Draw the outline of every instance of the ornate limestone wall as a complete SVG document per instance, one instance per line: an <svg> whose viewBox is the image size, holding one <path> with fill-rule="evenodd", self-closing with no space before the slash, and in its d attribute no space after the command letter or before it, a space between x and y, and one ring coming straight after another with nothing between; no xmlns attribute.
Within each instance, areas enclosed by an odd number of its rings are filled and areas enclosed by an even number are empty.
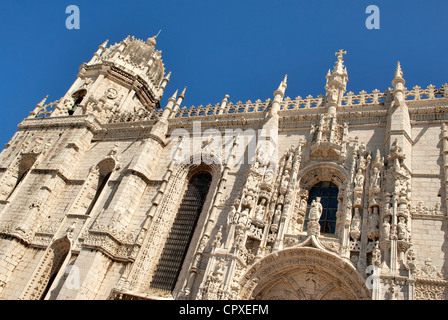
<svg viewBox="0 0 448 320"><path fill-rule="evenodd" d="M334 69L328 73L324 96L291 99L285 96L287 77L281 82L272 99L232 103L227 96L217 105L182 107L185 91L170 97L165 108L158 108L170 75L166 75L154 38L144 41L130 38L113 46L102 45L89 63L82 65L76 81L61 99L47 105L43 100L19 125L19 129L0 155L0 299L338 299L447 299L447 220L448 110L448 86L407 89L400 64L396 69L391 88L355 94L347 90L347 71L343 64L344 51L338 51ZM150 286L192 173L207 171L213 178L173 291L156 290ZM324 186L317 195L311 192L316 185L329 186L334 194L326 199ZM244 135L255 138L253 145ZM334 207L326 205L331 197Z"/></svg>

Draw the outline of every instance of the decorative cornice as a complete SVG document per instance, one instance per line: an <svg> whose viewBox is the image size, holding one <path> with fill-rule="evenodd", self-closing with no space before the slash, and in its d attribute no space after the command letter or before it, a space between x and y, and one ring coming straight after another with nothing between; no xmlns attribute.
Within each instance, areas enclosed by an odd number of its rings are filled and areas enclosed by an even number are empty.
<svg viewBox="0 0 448 320"><path fill-rule="evenodd" d="M18 128L23 130L30 129L50 128L73 127L83 127L87 128L94 133L98 133L102 130L102 126L100 122L92 115L88 115L76 116L71 116L56 117L36 118L27 118L22 121L18 126Z"/></svg>

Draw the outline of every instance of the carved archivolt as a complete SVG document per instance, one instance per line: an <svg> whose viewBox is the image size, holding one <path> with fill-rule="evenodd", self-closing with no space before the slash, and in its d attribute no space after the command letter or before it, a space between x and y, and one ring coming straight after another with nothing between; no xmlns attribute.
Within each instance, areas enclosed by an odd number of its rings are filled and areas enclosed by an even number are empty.
<svg viewBox="0 0 448 320"><path fill-rule="evenodd" d="M249 268L241 280L240 299L246 300L251 299L279 299L283 300L298 299L370 299L370 292L366 286L364 280L350 263L335 255L316 248L308 247L304 248L288 248L267 256Z"/></svg>
<svg viewBox="0 0 448 320"><path fill-rule="evenodd" d="M348 180L347 173L341 167L334 163L330 162L322 162L310 165L300 171L298 175L298 179L301 190L309 190L312 186L321 181L330 181L335 183L340 189L345 186Z"/></svg>

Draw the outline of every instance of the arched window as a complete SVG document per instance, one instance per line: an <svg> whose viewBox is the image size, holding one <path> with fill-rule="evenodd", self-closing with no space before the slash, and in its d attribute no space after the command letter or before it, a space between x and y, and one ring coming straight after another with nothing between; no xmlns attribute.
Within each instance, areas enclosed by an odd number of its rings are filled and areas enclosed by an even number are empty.
<svg viewBox="0 0 448 320"><path fill-rule="evenodd" d="M174 222L168 237L150 286L155 289L159 289L171 292L174 289L193 235L195 227L207 196L212 178L210 174L206 172L199 172L190 178L187 189L184 195Z"/></svg>
<svg viewBox="0 0 448 320"><path fill-rule="evenodd" d="M9 198L14 192L20 184L21 183L23 179L29 171L31 169L26 169L22 171L19 171L19 174L16 182L13 188L9 194L7 198L7 201Z"/></svg>
<svg viewBox="0 0 448 320"><path fill-rule="evenodd" d="M72 98L74 102L71 110L68 110L68 114L71 115L73 115L78 106L80 105L85 96L87 92L85 89L83 89L76 92L72 95Z"/></svg>
<svg viewBox="0 0 448 320"><path fill-rule="evenodd" d="M44 256L33 274L31 282L25 291L20 300L43 300L51 289L52 285L65 261L70 252L71 246L70 240L65 236L56 240L48 247L44 254Z"/></svg>
<svg viewBox="0 0 448 320"><path fill-rule="evenodd" d="M100 170L100 173L98 181L98 185L96 190L95 195L90 204L87 210L86 215L90 215L90 214L96 203L102 191L110 178L111 172L103 173L102 174Z"/></svg>
<svg viewBox="0 0 448 320"><path fill-rule="evenodd" d="M333 183L328 181L321 181L312 187L309 192L308 204L305 222L304 225L304 230L306 230L307 224L309 220L309 216L310 206L313 200L316 200L317 197L320 197L320 202L322 205L322 213L321 217L319 221L321 228L321 233L335 233L336 223L336 214L338 206L338 195L339 191L337 186Z"/></svg>
<svg viewBox="0 0 448 320"><path fill-rule="evenodd" d="M6 198L6 200L8 200L19 186L25 177L30 171L34 163L34 160L30 161L24 161L20 164L17 173L16 171L17 176L13 175L11 179L15 178L15 182L13 187L9 193Z"/></svg>

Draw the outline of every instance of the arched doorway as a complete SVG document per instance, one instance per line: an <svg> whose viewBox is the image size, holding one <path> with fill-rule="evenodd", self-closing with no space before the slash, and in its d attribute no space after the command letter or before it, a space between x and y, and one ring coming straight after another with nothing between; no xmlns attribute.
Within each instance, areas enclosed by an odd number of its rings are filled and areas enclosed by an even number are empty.
<svg viewBox="0 0 448 320"><path fill-rule="evenodd" d="M302 247L285 249L267 256L250 268L242 278L241 285L240 298L244 300L252 299L261 300L335 300L339 299L346 300L360 300L371 299L371 294L362 278L351 264L334 254L312 247Z"/></svg>

